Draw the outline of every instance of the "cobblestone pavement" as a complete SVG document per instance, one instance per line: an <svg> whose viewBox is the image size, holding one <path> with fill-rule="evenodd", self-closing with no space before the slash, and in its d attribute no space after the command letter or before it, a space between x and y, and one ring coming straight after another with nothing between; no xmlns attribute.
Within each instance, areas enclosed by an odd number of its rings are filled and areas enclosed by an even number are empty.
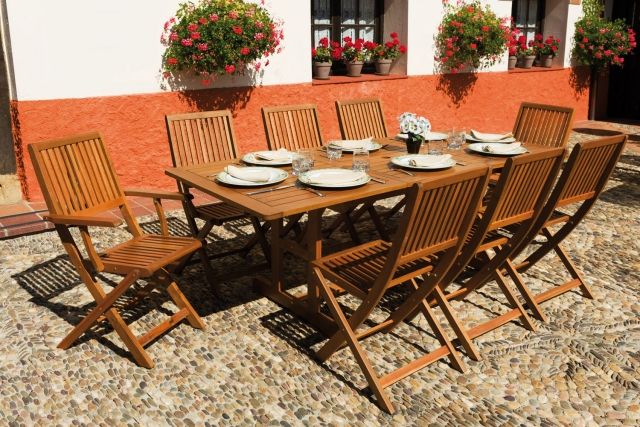
<svg viewBox="0 0 640 427"><path fill-rule="evenodd" d="M180 279L182 289L208 325L202 332L180 324L147 349L157 365L152 371L137 367L125 353L121 341L111 329L96 329L66 352L55 347L91 306L92 299L72 268L55 233L49 232L0 242L0 425L135 424L158 425L313 425L446 424L533 425L640 425L640 156L637 142L630 144L600 201L565 243L575 261L584 272L595 294L595 300L584 299L572 291L543 305L550 321L531 333L514 321L476 340L485 358L477 363L463 356L469 372L461 375L442 360L388 388L397 412L393 417L381 411L363 388L366 383L349 350L342 350L322 366L311 357L323 338L295 316L254 292L249 276L223 281L217 297L203 279L199 266L192 267ZM437 343L424 320L403 326L396 334L371 337L364 344L382 371L418 355L420 346L432 349ZM491 284L464 303L453 304L468 326L506 307ZM138 333L158 321L171 305L158 296L145 305L123 313ZM526 277L533 290L546 289L561 280L559 261L549 256ZM250 227L243 223L216 230L215 250L241 244ZM97 247L107 247L128 235L123 229L95 231ZM239 271L248 261L230 257L214 263L218 271ZM300 279L303 266L293 260L287 263L287 278L293 283ZM173 232L187 231L181 215L175 212L171 220ZM595 137L587 131L573 134L572 142ZM249 255L253 264L261 261L257 250ZM158 226L148 219L147 230Z"/></svg>

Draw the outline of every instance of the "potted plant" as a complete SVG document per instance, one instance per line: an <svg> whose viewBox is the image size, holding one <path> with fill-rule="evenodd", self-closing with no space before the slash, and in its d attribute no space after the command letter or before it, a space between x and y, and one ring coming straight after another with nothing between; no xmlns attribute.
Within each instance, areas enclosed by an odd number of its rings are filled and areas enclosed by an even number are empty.
<svg viewBox="0 0 640 427"><path fill-rule="evenodd" d="M314 78L324 80L329 79L332 63L332 47L329 42L328 38L325 37L319 40L319 45L312 49L313 71Z"/></svg>
<svg viewBox="0 0 640 427"><path fill-rule="evenodd" d="M560 45L560 39L550 35L542 42L543 38L542 34L536 34L536 41L534 46L537 55L540 60L540 65L544 67L551 68L553 59L556 55Z"/></svg>
<svg viewBox="0 0 640 427"><path fill-rule="evenodd" d="M268 59L262 63L262 59L280 51L279 45L283 37L279 24L274 21L264 7L244 0L202 0L195 4L189 2L180 4L175 16L165 23L161 41L166 47L162 60L163 77L167 79L173 77L178 79L181 72L190 71L201 77L204 84L209 84L218 75L244 73L250 64L256 71L269 64Z"/></svg>
<svg viewBox="0 0 640 427"><path fill-rule="evenodd" d="M534 48L534 42L535 41L531 40L527 43L525 35L521 35L518 40L518 55L520 59L520 67L523 68L528 69L532 68L534 62L536 57L536 52Z"/></svg>
<svg viewBox="0 0 640 427"><path fill-rule="evenodd" d="M508 69L515 69L518 58L518 49L519 43L518 41L521 34L520 30L514 27L512 27L509 34L506 44L508 51L509 55L508 62Z"/></svg>
<svg viewBox="0 0 640 427"><path fill-rule="evenodd" d="M364 63L366 61L370 58L371 53L365 46L365 41L360 38L356 39L354 43L351 37L348 36L343 39L344 43L342 47L342 57L345 62L347 71L347 76L354 77L359 77Z"/></svg>
<svg viewBox="0 0 640 427"><path fill-rule="evenodd" d="M422 143L423 143L425 138L431 129L431 124L426 118L419 116L413 113L405 112L398 117L399 124L401 132L407 135L405 142L408 154L418 154Z"/></svg>
<svg viewBox="0 0 640 427"><path fill-rule="evenodd" d="M401 45L396 32L390 32L391 40L379 45L374 45L372 50L373 52L373 58L375 62L376 74L381 75L388 75L392 64L396 59L407 51L407 46Z"/></svg>
<svg viewBox="0 0 640 427"><path fill-rule="evenodd" d="M495 14L488 5L483 6L479 0L474 0L469 3L459 2L455 5L450 3L445 6L445 13L436 36L436 54L435 58L439 65L440 69L446 72L456 73L467 68L478 69L488 67L496 63L505 51L510 32L506 18L502 19Z"/></svg>

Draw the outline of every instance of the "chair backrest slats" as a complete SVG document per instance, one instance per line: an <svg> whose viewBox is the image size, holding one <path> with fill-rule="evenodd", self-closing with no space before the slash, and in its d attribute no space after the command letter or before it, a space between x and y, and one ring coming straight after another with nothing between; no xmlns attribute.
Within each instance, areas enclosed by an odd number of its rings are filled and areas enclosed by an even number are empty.
<svg viewBox="0 0 640 427"><path fill-rule="evenodd" d="M422 182L416 190L409 196L408 209L398 230L393 246L397 248L398 263L402 264L452 247L460 243L466 234L474 216L482 193L486 185L488 172L487 168L476 168L465 173L430 182Z"/></svg>
<svg viewBox="0 0 640 427"><path fill-rule="evenodd" d="M124 196L110 159L99 133L92 133L68 138L34 144L29 146L38 178L50 213L68 215L91 211L97 211L120 205Z"/></svg>
<svg viewBox="0 0 640 427"><path fill-rule="evenodd" d="M169 115L165 117L172 158L173 166L186 166L234 159L237 154L231 112L226 110Z"/></svg>
<svg viewBox="0 0 640 427"><path fill-rule="evenodd" d="M269 149L275 150L282 148L292 151L304 148L313 148L322 146L323 142L316 107L315 105L308 104L304 105L294 105L274 107L262 107L263 120Z"/></svg>
<svg viewBox="0 0 640 427"><path fill-rule="evenodd" d="M362 139L370 137L379 138L385 138L388 136L381 104L380 99L357 99L359 100L336 101L336 107L342 138L347 139Z"/></svg>
<svg viewBox="0 0 640 427"><path fill-rule="evenodd" d="M565 147L568 141L574 113L572 108L554 106L530 103L522 103L519 110L513 129L513 134L517 140L529 144L541 145L551 147Z"/></svg>

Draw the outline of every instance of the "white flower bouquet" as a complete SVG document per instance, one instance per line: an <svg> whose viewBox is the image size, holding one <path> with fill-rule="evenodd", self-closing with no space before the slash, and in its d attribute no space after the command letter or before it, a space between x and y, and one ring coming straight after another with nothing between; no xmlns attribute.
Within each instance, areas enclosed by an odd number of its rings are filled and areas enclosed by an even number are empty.
<svg viewBox="0 0 640 427"><path fill-rule="evenodd" d="M405 112L398 117L400 129L402 133L406 133L410 139L418 139L423 141L431 130L431 125L428 119L413 113Z"/></svg>

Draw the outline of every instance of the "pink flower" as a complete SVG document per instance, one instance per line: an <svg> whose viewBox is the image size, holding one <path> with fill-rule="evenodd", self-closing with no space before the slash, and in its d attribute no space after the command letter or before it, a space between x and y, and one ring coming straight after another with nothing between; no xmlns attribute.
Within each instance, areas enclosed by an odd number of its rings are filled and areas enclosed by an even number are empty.
<svg viewBox="0 0 640 427"><path fill-rule="evenodd" d="M263 29L264 25L262 22L259 21L255 23L256 27L259 29Z"/></svg>
<svg viewBox="0 0 640 427"><path fill-rule="evenodd" d="M209 15L209 17L210 21L215 22L217 22L219 20L219 16L217 14L213 13Z"/></svg>
<svg viewBox="0 0 640 427"><path fill-rule="evenodd" d="M248 47L244 47L240 49L240 53L243 55L249 55L250 53L250 49Z"/></svg>
<svg viewBox="0 0 640 427"><path fill-rule="evenodd" d="M178 62L177 58L171 57L167 59L167 64L170 65L176 65Z"/></svg>
<svg viewBox="0 0 640 427"><path fill-rule="evenodd" d="M586 37L585 36L582 40L583 43L588 43L589 41L590 40Z"/></svg>
<svg viewBox="0 0 640 427"><path fill-rule="evenodd" d="M228 15L229 17L229 18L233 19L237 19L238 17L238 13L235 11L231 11L231 13L230 11Z"/></svg>
<svg viewBox="0 0 640 427"><path fill-rule="evenodd" d="M199 19L199 23L204 25L205 24L208 22L206 18L203 17Z"/></svg>
<svg viewBox="0 0 640 427"><path fill-rule="evenodd" d="M225 68L225 72L228 74L233 74L235 71L235 65L226 65Z"/></svg>
<svg viewBox="0 0 640 427"><path fill-rule="evenodd" d="M206 43L198 43L197 46L198 50L203 51L209 50L208 49L208 44Z"/></svg>
<svg viewBox="0 0 640 427"><path fill-rule="evenodd" d="M193 40L197 40L200 39L200 33L198 32L193 32L192 34L191 32L191 37Z"/></svg>
<svg viewBox="0 0 640 427"><path fill-rule="evenodd" d="M234 33L239 35L243 33L243 31L241 27L239 26L232 26L232 29Z"/></svg>
<svg viewBox="0 0 640 427"><path fill-rule="evenodd" d="M179 39L179 35L176 33L171 33L169 37L169 40L173 41L177 41Z"/></svg>
<svg viewBox="0 0 640 427"><path fill-rule="evenodd" d="M598 53L597 51L594 55L595 58L600 59L602 58L602 53L598 51Z"/></svg>
<svg viewBox="0 0 640 427"><path fill-rule="evenodd" d="M475 43L471 43L469 46L471 49L476 50L477 48L477 44Z"/></svg>
<svg viewBox="0 0 640 427"><path fill-rule="evenodd" d="M262 64L259 62L255 64L254 67L255 70L258 71L260 70Z"/></svg>
<svg viewBox="0 0 640 427"><path fill-rule="evenodd" d="M190 23L187 28L189 32L193 32L197 31L198 27L198 25L194 23Z"/></svg>
<svg viewBox="0 0 640 427"><path fill-rule="evenodd" d="M193 45L193 41L194 40L186 38L188 39L183 39L181 40L181 44L184 46L191 46Z"/></svg>
<svg viewBox="0 0 640 427"><path fill-rule="evenodd" d="M487 25L483 26L481 27L483 28L481 28L483 32L489 32L489 28L490 30L489 26L485 26Z"/></svg>
<svg viewBox="0 0 640 427"><path fill-rule="evenodd" d="M447 57L449 57L453 56L454 52L451 50L447 50L445 53Z"/></svg>
<svg viewBox="0 0 640 427"><path fill-rule="evenodd" d="M605 56L609 57L610 56L614 53L610 50L605 50L604 52Z"/></svg>
<svg viewBox="0 0 640 427"><path fill-rule="evenodd" d="M254 39L257 40L262 40L264 38L264 34L260 32L259 32L255 34Z"/></svg>

